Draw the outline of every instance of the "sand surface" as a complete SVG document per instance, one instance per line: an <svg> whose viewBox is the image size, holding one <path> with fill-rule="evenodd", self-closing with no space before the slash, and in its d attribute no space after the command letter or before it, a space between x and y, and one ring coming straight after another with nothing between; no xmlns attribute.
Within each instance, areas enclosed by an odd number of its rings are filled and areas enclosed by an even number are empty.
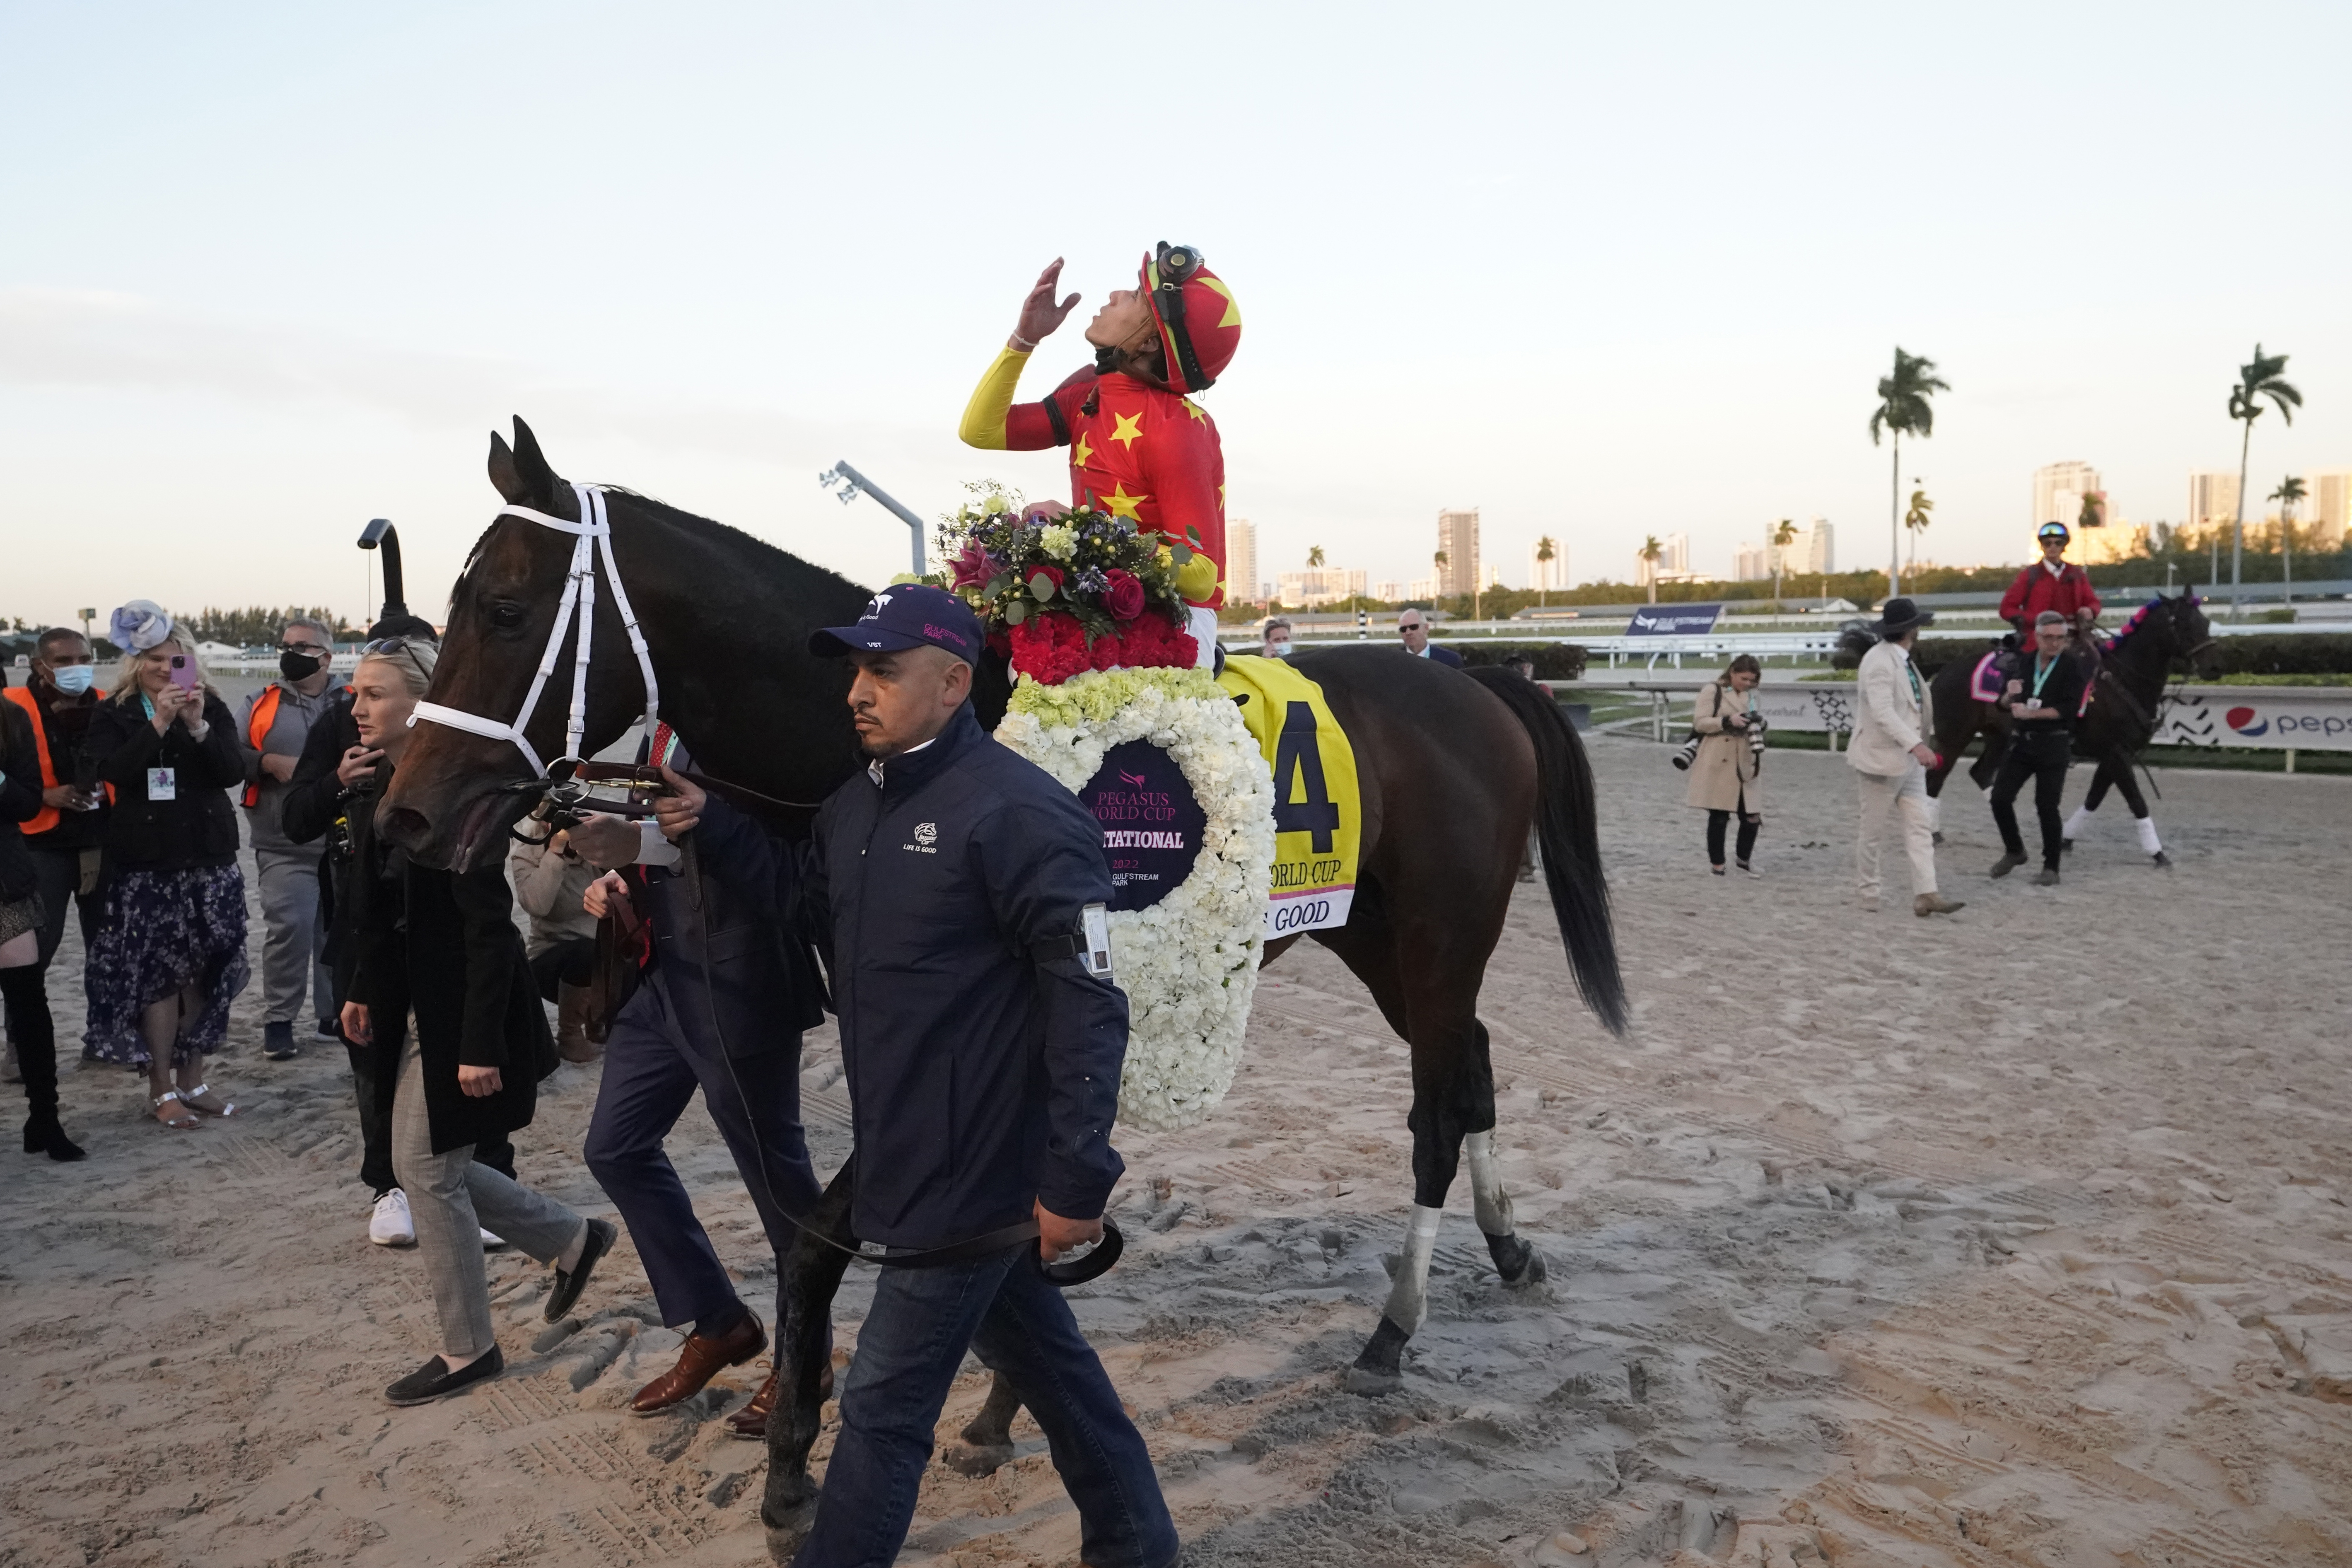
<svg viewBox="0 0 2352 1568"><path fill-rule="evenodd" d="M1375 1320L1409 1203L1406 1055L1336 961L1307 946L1268 972L1236 1089L1210 1123L1181 1136L1123 1135L1129 1258L1076 1304L1150 1440L1193 1564L2160 1564L2212 1568L2352 1562L2352 1172L2347 1164L2345 899L2352 788L2338 779L2167 772L2158 809L2179 869L2149 869L2116 805L2055 891L1982 879L1997 847L1979 801L1948 809L1945 886L1970 906L1952 921L1917 921L1893 892L1874 918L1849 895L1851 784L1842 758L1775 754L1760 882L1712 879L1663 747L1601 740L1603 827L1637 1028L1612 1041L1577 1005L1545 903L1523 895L1487 978L1506 1174L1550 1280L1517 1291L1496 1281L1458 1184L1402 1394L1366 1401L1337 1384ZM749 1564L767 1558L756 1509L765 1455L717 1421L754 1382L730 1373L687 1414L633 1420L620 1406L674 1352L631 1250L597 1279L572 1331L543 1332L545 1271L513 1255L492 1259L507 1374L448 1404L394 1412L378 1392L435 1345L419 1259L368 1245L348 1079L334 1048L283 1065L259 1059L257 990L213 1075L251 1114L183 1135L146 1123L140 1079L98 1066L66 1073L68 1122L93 1153L77 1168L5 1152L0 1196L0 1564ZM1026 1419L1017 1460L986 1480L932 1467L905 1563L1075 1563L1076 1521ZM748 1201L698 1107L672 1144L724 1254L759 1302L772 1282ZM519 1144L525 1178L587 1212L612 1212L577 1157L596 1069L563 1068ZM821 1165L846 1150L837 1053L813 1037L804 1083ZM51 986L68 1037L79 1038L79 942L70 937ZM846 1348L867 1298L855 1273L837 1311ZM984 1392L975 1372L949 1406L950 1438Z"/></svg>

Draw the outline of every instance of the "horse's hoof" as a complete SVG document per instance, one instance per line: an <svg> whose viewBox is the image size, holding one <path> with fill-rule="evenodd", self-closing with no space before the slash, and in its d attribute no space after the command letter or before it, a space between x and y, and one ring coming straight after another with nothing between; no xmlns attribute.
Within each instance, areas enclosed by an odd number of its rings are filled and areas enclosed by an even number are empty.
<svg viewBox="0 0 2352 1568"><path fill-rule="evenodd" d="M1365 1397L1380 1397L1401 1391L1402 1384L1401 1373L1381 1372L1351 1365L1343 1375L1343 1386L1347 1392Z"/></svg>
<svg viewBox="0 0 2352 1568"><path fill-rule="evenodd" d="M1015 1451L1011 1444L978 1444L960 1439L942 1447L940 1458L945 1463L961 1474L973 1479L984 1479L1013 1460Z"/></svg>
<svg viewBox="0 0 2352 1568"><path fill-rule="evenodd" d="M814 1520L815 1508L822 1492L804 1468L794 1474L771 1470L761 1507L761 1519L771 1533L771 1549L777 1547L779 1536L791 1536L791 1551L795 1551ZM789 1561L790 1551L778 1561Z"/></svg>
<svg viewBox="0 0 2352 1568"><path fill-rule="evenodd" d="M2157 868L2168 870L2173 868L2173 862L2166 853L2158 851L2152 858L2153 866Z"/></svg>
<svg viewBox="0 0 2352 1568"><path fill-rule="evenodd" d="M1932 836L1932 845L1940 846L1944 843L1944 837L1940 831L1935 831Z"/></svg>
<svg viewBox="0 0 2352 1568"><path fill-rule="evenodd" d="M1515 1235L1499 1237L1489 1235L1485 1238L1503 1285L1514 1287L1536 1284L1545 1280L1546 1271L1541 1255L1532 1245Z"/></svg>
<svg viewBox="0 0 2352 1568"><path fill-rule="evenodd" d="M1410 1336L1383 1314L1371 1338L1343 1377L1343 1385L1349 1393L1374 1397L1396 1392L1402 1388L1401 1363L1402 1352Z"/></svg>
<svg viewBox="0 0 2352 1568"><path fill-rule="evenodd" d="M798 1555L813 1527L816 1510L816 1503L813 1500L793 1511L786 1524L774 1524L763 1504L762 1520L770 1560L780 1568L789 1568Z"/></svg>

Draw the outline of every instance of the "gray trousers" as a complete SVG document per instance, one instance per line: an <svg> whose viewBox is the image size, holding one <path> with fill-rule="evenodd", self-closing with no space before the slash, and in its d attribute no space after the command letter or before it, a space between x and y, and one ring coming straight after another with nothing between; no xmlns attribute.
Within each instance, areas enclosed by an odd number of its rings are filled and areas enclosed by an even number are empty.
<svg viewBox="0 0 2352 1568"><path fill-rule="evenodd" d="M325 935L320 921L319 849L315 846L287 848L256 847L260 898L265 928L261 965L265 1023L292 1023L299 1020L307 992L313 1006L313 1019L326 1019L335 1013L330 973L321 961Z"/></svg>
<svg viewBox="0 0 2352 1568"><path fill-rule="evenodd" d="M487 1227L539 1262L553 1262L583 1233L586 1222L578 1215L474 1160L472 1144L434 1153L419 1050L413 1031L404 1047L393 1113L393 1156L400 1183L408 1196L418 1244L434 1299L444 1354L458 1360L472 1359L495 1346L480 1230Z"/></svg>

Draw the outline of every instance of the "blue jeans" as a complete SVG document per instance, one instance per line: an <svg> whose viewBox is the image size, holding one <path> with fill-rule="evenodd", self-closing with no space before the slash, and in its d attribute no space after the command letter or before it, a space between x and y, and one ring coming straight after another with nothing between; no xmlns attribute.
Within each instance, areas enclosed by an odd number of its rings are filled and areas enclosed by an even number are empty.
<svg viewBox="0 0 2352 1568"><path fill-rule="evenodd" d="M895 1560L910 1523L939 1417L967 1347L1011 1382L1047 1437L1054 1464L1081 1518L1081 1561L1090 1568L1167 1568L1181 1548L1145 1445L1060 1292L1034 1272L1025 1243L988 1258L930 1269L882 1268L841 1397L841 1424L811 1533L794 1561L794 1568L885 1568Z"/></svg>

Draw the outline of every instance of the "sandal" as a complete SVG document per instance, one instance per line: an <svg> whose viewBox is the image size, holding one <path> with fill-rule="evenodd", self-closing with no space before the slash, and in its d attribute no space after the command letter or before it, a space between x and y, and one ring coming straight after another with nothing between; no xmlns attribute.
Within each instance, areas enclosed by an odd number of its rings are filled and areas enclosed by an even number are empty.
<svg viewBox="0 0 2352 1568"><path fill-rule="evenodd" d="M221 1103L217 1109L212 1105L198 1103L199 1100L211 1092L207 1082L178 1092L182 1102L192 1110L224 1119L235 1116L238 1109L234 1101Z"/></svg>
<svg viewBox="0 0 2352 1568"><path fill-rule="evenodd" d="M157 1119L161 1124L168 1128L178 1130L193 1129L199 1124L196 1116L185 1113L185 1108L181 1092L173 1089L152 1099L151 1105L159 1113ZM165 1113L166 1106L177 1104L182 1108L179 1115Z"/></svg>

